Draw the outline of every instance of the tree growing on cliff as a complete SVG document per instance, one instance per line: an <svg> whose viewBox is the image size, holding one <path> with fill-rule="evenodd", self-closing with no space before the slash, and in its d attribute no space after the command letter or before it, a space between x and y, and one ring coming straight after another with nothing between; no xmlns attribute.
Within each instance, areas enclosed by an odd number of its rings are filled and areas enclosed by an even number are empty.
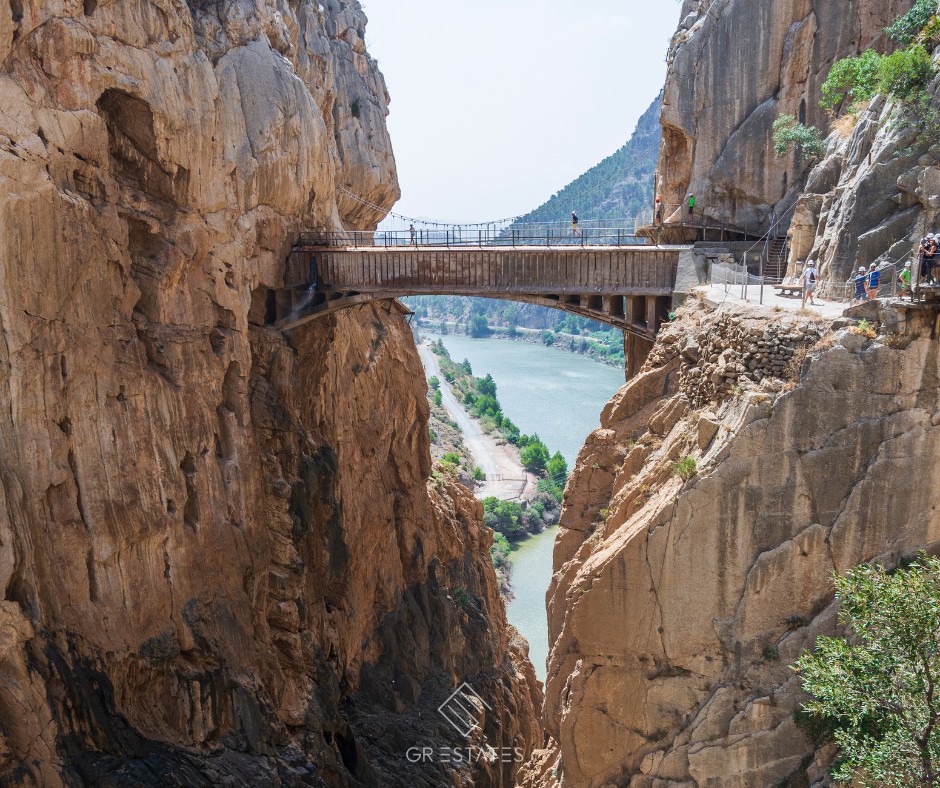
<svg viewBox="0 0 940 788"><path fill-rule="evenodd" d="M783 115L773 122L772 131L776 157L781 157L796 147L805 160L811 163L821 160L825 153L826 147L816 127L807 127L800 123L794 115Z"/></svg>
<svg viewBox="0 0 940 788"><path fill-rule="evenodd" d="M804 706L804 712L830 723L842 757L833 774L837 780L865 786L940 786L940 560L921 553L913 564L889 572L880 566L862 565L835 579L840 621L849 630L846 638L819 637L813 653L806 653L796 662L806 690L815 698Z"/></svg>

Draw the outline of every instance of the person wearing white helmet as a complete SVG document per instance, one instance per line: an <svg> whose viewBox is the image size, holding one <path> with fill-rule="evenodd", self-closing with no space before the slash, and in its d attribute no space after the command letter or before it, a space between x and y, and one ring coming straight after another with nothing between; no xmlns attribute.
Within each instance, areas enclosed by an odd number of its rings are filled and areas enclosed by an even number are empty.
<svg viewBox="0 0 940 788"><path fill-rule="evenodd" d="M852 302L853 304L860 303L867 300L867 273L865 267L863 266L858 268L857 274L854 278L855 291Z"/></svg>
<svg viewBox="0 0 940 788"><path fill-rule="evenodd" d="M934 274L935 260L937 259L938 243L935 233L929 233L922 241L919 252L920 265L919 280L921 284L932 284L934 281Z"/></svg>
<svg viewBox="0 0 940 788"><path fill-rule="evenodd" d="M805 309L807 298L811 305L815 306L813 294L818 278L814 260L808 260L800 278L800 282L803 286L803 294L802 307Z"/></svg>
<svg viewBox="0 0 940 788"><path fill-rule="evenodd" d="M905 263L905 264L898 276L898 291L901 298L905 295L912 296L911 282L912 274L912 262L910 261Z"/></svg>

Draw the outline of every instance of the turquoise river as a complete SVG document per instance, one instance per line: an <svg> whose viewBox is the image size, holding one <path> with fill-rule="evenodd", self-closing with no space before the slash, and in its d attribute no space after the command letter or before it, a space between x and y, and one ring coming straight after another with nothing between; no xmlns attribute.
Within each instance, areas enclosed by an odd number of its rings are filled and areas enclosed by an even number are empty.
<svg viewBox="0 0 940 788"><path fill-rule="evenodd" d="M454 361L469 360L474 374L479 376L492 375L504 413L527 434L537 433L553 451L560 450L572 469L580 449L589 433L598 426L601 410L624 382L623 370L563 350L522 342L494 339L475 339L458 335L443 335L444 343ZM548 645L545 595L551 578L553 545L557 527L515 545L512 555L512 583L514 598L507 608L509 621L529 640L531 660L540 679L544 679ZM421 333L426 337L437 340L437 335Z"/></svg>

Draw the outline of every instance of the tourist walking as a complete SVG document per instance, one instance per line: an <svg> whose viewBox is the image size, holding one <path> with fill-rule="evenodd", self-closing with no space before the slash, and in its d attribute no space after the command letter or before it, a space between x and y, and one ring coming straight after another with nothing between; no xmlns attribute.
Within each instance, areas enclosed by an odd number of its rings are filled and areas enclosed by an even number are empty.
<svg viewBox="0 0 940 788"><path fill-rule="evenodd" d="M572 234L576 236L581 234L578 227L579 221L578 217L574 211L571 214Z"/></svg>
<svg viewBox="0 0 940 788"><path fill-rule="evenodd" d="M877 268L877 264L873 262L870 266L868 276L867 294L869 301L877 298L880 287L880 272Z"/></svg>
<svg viewBox="0 0 940 788"><path fill-rule="evenodd" d="M861 303L867 300L867 272L864 266L858 268L857 274L854 279L855 290L852 303Z"/></svg>
<svg viewBox="0 0 940 788"><path fill-rule="evenodd" d="M417 233L416 229L412 223L409 227L409 229L411 244L417 246Z"/></svg>
<svg viewBox="0 0 940 788"><path fill-rule="evenodd" d="M803 287L802 309L806 307L807 298L811 305L815 306L813 294L817 281L817 275L814 260L808 260L800 278L800 281Z"/></svg>
<svg viewBox="0 0 940 788"><path fill-rule="evenodd" d="M689 193L687 198L688 202L688 214L689 222L692 222L694 217L694 211L696 199L692 193Z"/></svg>
<svg viewBox="0 0 940 788"><path fill-rule="evenodd" d="M911 285L912 273L912 262L906 262L898 277L899 292L900 296L907 295L912 298L913 297Z"/></svg>
<svg viewBox="0 0 940 788"><path fill-rule="evenodd" d="M657 196L655 202L655 222L657 225L661 225L663 221L663 209L662 198L659 196Z"/></svg>

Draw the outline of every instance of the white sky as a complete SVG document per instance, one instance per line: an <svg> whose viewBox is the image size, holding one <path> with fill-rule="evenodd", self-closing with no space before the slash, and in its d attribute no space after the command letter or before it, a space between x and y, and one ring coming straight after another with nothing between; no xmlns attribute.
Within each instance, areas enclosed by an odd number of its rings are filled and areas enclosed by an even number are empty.
<svg viewBox="0 0 940 788"><path fill-rule="evenodd" d="M639 118L663 85L667 44L679 21L680 0L396 0L362 0L369 19L366 36L369 52L378 59L392 98L389 124L403 196L394 210L406 215L445 221L484 221L526 213L625 143Z"/></svg>

